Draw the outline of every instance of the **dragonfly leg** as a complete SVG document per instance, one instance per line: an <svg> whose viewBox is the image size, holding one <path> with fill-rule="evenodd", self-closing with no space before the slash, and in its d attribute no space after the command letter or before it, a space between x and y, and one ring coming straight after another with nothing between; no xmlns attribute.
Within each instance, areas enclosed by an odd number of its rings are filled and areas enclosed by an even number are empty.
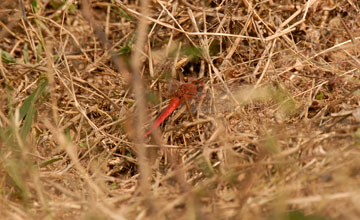
<svg viewBox="0 0 360 220"><path fill-rule="evenodd" d="M190 106L187 98L185 96L184 100L186 105L186 107L190 115L191 120L193 123L194 119L193 114L192 114Z"/></svg>

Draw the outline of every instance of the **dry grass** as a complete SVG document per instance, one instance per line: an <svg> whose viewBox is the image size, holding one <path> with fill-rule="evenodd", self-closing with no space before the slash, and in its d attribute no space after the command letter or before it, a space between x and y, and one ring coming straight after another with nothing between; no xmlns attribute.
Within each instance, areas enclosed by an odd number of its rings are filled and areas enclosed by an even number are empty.
<svg viewBox="0 0 360 220"><path fill-rule="evenodd" d="M0 219L290 219L360 219L360 163L359 159L360 129L359 87L360 61L360 4L353 0L330 1L320 0L296 1L292 0L276 1L186 1L128 1L113 0L95 1L27 0L0 2L0 47L1 51L0 68L1 93L0 102ZM185 82L199 77L206 85L201 97L191 105L196 112L194 121L190 119L185 107L180 108L148 139L143 138L144 131L167 104L167 82L169 78Z"/></svg>

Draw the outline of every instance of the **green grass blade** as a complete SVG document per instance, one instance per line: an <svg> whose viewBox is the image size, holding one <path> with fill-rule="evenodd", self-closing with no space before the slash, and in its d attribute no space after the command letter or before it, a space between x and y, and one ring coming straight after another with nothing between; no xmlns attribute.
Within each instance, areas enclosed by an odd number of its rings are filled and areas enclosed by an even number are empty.
<svg viewBox="0 0 360 220"><path fill-rule="evenodd" d="M117 9L118 10L112 9L112 13L113 12L121 17L125 18L127 21L134 21L136 20L125 11L119 7L116 7Z"/></svg>
<svg viewBox="0 0 360 220"><path fill-rule="evenodd" d="M36 101L39 95L43 93L44 90L48 83L48 80L44 78L43 78L39 80L39 84L37 88L36 88L32 94L30 94L28 98L26 98L23 104L20 109L20 120L22 120L26 114L29 110L29 109Z"/></svg>
<svg viewBox="0 0 360 220"><path fill-rule="evenodd" d="M23 125L20 130L20 134L23 139L26 137L29 132L31 128L34 115L35 111L34 105L31 105L27 112L25 120Z"/></svg>
<svg viewBox="0 0 360 220"><path fill-rule="evenodd" d="M42 168L47 166L58 161L64 159L61 157L57 157L53 158L44 162L40 163L39 167Z"/></svg>
<svg viewBox="0 0 360 220"><path fill-rule="evenodd" d="M2 62L7 63L16 63L15 59L11 54L6 52L7 51L3 51L1 48L0 50L2 61Z"/></svg>
<svg viewBox="0 0 360 220"><path fill-rule="evenodd" d="M39 11L40 7L39 9L39 5L38 0L34 0L31 2L31 6L33 10L35 13Z"/></svg>
<svg viewBox="0 0 360 220"><path fill-rule="evenodd" d="M40 61L40 56L42 52L42 47L41 43L38 43L37 46L37 63L41 62Z"/></svg>
<svg viewBox="0 0 360 220"><path fill-rule="evenodd" d="M26 116L23 126L21 128L20 133L23 138L28 134L31 128L33 118L35 111L35 104L36 102L39 98L41 94L43 94L48 83L48 80L45 78L41 78L39 81L38 86L35 90L24 102L20 109L20 120L21 120Z"/></svg>
<svg viewBox="0 0 360 220"><path fill-rule="evenodd" d="M29 56L28 49L28 45L26 42L24 45L24 62L25 64L29 63Z"/></svg>

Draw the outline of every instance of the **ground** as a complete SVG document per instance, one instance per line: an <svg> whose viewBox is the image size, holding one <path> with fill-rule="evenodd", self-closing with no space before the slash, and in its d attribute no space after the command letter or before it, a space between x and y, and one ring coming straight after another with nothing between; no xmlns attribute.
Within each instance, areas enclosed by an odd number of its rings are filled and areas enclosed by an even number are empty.
<svg viewBox="0 0 360 220"><path fill-rule="evenodd" d="M360 65L360 3L353 0L328 1L322 0L295 1L291 0L278 1L222 0L195 1L177 0L170 1L70 0L9 0L0 2L1 17L0 22L0 84L0 219L290 219L360 219L360 163L359 157L360 133L359 83ZM203 82L204 87L188 100L192 117L183 103L149 137L143 138L145 132L174 96L172 89L176 83L190 83L195 79Z"/></svg>

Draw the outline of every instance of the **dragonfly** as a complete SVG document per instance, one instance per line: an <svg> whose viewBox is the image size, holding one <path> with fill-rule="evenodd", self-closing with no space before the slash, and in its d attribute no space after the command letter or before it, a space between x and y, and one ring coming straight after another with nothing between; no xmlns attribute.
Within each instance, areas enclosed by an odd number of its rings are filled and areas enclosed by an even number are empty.
<svg viewBox="0 0 360 220"><path fill-rule="evenodd" d="M199 80L195 80L190 83L184 83L180 85L175 93L173 94L169 104L159 117L156 120L149 130L145 133L145 137L148 137L152 132L155 128L159 127L162 122L174 111L184 102L185 102L187 109L189 112L191 118L193 119L192 112L191 114L190 106L188 101L193 98L202 91L204 87L204 83L203 82Z"/></svg>

